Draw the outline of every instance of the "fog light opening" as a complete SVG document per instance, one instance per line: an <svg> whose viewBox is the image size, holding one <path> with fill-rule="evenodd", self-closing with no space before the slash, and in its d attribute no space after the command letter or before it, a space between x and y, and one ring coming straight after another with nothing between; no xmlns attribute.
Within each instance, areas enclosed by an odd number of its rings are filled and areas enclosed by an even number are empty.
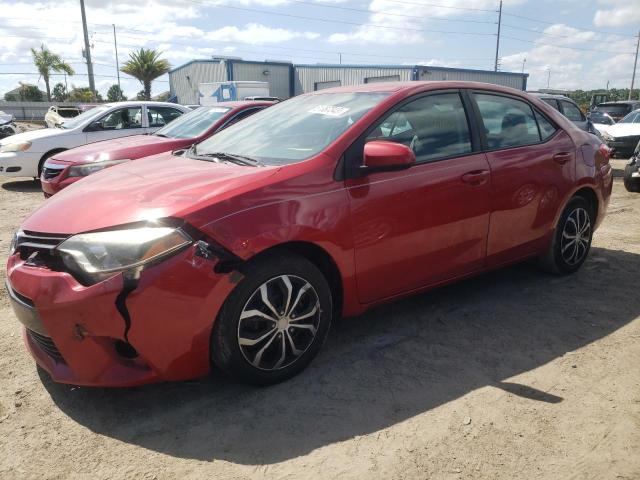
<svg viewBox="0 0 640 480"><path fill-rule="evenodd" d="M116 340L115 345L115 349L118 355L126 359L136 359L139 355L137 351L130 343L120 340Z"/></svg>

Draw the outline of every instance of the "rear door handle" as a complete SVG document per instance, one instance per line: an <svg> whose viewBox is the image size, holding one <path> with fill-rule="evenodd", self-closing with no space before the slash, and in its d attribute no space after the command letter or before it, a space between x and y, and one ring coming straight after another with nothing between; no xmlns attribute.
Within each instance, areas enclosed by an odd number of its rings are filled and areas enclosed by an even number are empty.
<svg viewBox="0 0 640 480"><path fill-rule="evenodd" d="M572 157L571 153L567 152L561 152L563 153L558 153L553 156L553 160L558 163L562 165L563 165L569 161L570 161Z"/></svg>
<svg viewBox="0 0 640 480"><path fill-rule="evenodd" d="M475 171L469 172L462 175L461 180L465 183L475 186L478 186L486 183L489 177L489 170L477 170Z"/></svg>

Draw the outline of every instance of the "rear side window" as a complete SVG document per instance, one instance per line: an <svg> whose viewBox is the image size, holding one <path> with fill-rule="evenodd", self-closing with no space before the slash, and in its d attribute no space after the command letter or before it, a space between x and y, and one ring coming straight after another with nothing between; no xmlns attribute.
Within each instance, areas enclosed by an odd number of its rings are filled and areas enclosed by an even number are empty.
<svg viewBox="0 0 640 480"><path fill-rule="evenodd" d="M407 103L382 120L369 135L366 140L387 140L407 145L415 152L417 162L432 161L444 158L466 154L472 152L470 133L466 115L461 98L458 93L446 93L426 96Z"/></svg>
<svg viewBox="0 0 640 480"><path fill-rule="evenodd" d="M155 128L156 127L161 127L169 123L175 119L182 115L182 111L173 108L167 107L147 107L147 111L149 127Z"/></svg>
<svg viewBox="0 0 640 480"><path fill-rule="evenodd" d="M546 103L552 107L557 110L559 110L559 107L557 102L556 99L550 98L541 98L542 101Z"/></svg>
<svg viewBox="0 0 640 480"><path fill-rule="evenodd" d="M511 98L487 94L474 94L483 121L487 142L489 149L498 149L528 145L540 142L540 135L534 113L530 105L525 102Z"/></svg>
<svg viewBox="0 0 640 480"><path fill-rule="evenodd" d="M543 116L535 110L535 116L539 127L542 140L545 140L551 137L556 131L556 127Z"/></svg>
<svg viewBox="0 0 640 480"><path fill-rule="evenodd" d="M566 101L561 101L563 112L568 119L572 121L583 121L585 120L581 112L578 107L571 103Z"/></svg>

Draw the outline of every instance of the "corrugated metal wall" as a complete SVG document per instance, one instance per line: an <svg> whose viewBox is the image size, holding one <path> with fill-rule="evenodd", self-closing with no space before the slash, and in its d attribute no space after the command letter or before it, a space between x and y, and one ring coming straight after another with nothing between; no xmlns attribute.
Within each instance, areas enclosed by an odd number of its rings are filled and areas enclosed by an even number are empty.
<svg viewBox="0 0 640 480"><path fill-rule="evenodd" d="M403 81L407 81L412 80L412 66L402 67L390 67L330 66L320 65L316 66L304 65L298 66L294 66L295 88L295 95L303 93L315 91L315 84L319 82L325 82L340 81L341 86L362 84L365 83L365 78L384 77L396 75Z"/></svg>
<svg viewBox="0 0 640 480"><path fill-rule="evenodd" d="M291 65L282 65L259 62L253 63L246 63L232 62L233 76L233 81L264 81L269 83L270 95L283 99L287 99L291 96L290 91Z"/></svg>
<svg viewBox="0 0 640 480"><path fill-rule="evenodd" d="M472 81L488 83L514 88L523 91L526 87L523 74L516 73L496 72L478 71L459 69L445 69L425 67L418 67L418 80L437 81L449 80L464 81Z"/></svg>
<svg viewBox="0 0 640 480"><path fill-rule="evenodd" d="M77 103L71 102L10 102L0 101L0 110L8 114L12 114L16 120L25 121L31 121L44 122L44 117L50 106L56 105L61 106L73 106L86 105L86 103L78 102Z"/></svg>
<svg viewBox="0 0 640 480"><path fill-rule="evenodd" d="M198 85L202 83L223 81L227 81L227 69L224 61L208 61L194 61L169 73L170 88L171 96L176 95L180 104L198 104Z"/></svg>

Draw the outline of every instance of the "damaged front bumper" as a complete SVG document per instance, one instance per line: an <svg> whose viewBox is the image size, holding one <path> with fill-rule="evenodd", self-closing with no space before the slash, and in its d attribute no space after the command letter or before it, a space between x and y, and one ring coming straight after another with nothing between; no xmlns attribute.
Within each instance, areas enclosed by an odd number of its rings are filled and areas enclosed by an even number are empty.
<svg viewBox="0 0 640 480"><path fill-rule="evenodd" d="M7 288L16 316L25 327L25 343L38 364L49 373L55 382L93 386L131 386L154 382L191 379L207 374L210 367L209 347L212 327L223 301L234 287L233 276L214 272L217 258L204 258L198 254L198 246L194 245L159 264L144 270L134 284L121 273L94 285L84 286L68 273L30 265L16 253L9 258L7 269Z"/></svg>

